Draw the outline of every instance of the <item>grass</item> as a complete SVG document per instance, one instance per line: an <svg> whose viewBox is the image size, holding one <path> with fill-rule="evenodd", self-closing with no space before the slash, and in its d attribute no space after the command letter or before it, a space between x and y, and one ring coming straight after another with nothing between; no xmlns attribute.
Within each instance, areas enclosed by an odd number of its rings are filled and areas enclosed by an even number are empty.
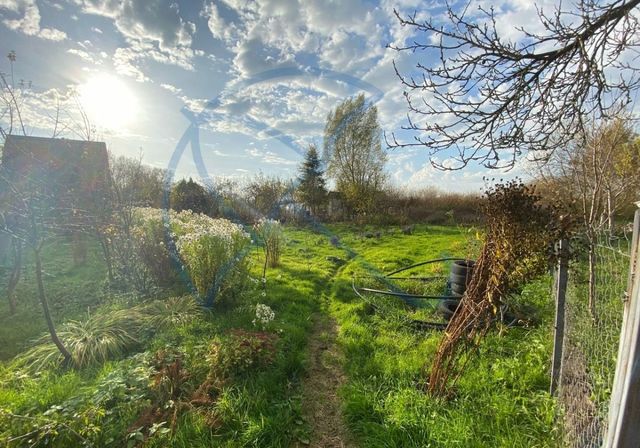
<svg viewBox="0 0 640 448"><path fill-rule="evenodd" d="M454 398L449 401L434 400L423 393L425 371L436 349L441 334L437 332L416 332L402 322L387 315L388 306L381 308L384 313L374 312L351 292L351 275L365 275L375 267L387 271L417 261L454 255L465 256L474 250L465 244L466 238L456 228L430 228L421 230L410 236L397 234L386 236L380 241L351 237L347 239L352 249L360 255L343 267L332 292L331 312L336 318L340 327L339 341L348 360L345 367L349 381L343 392L345 414L350 427L362 446L375 447L408 446L463 446L467 447L504 446L514 447L555 446L557 434L554 425L554 402L548 395L548 362L551 354L550 337L551 301L547 279L533 284L524 291L522 301L536 305L543 319L541 326L527 329L512 328L503 334L491 333L470 363L470 367L457 385Z"/></svg>
<svg viewBox="0 0 640 448"><path fill-rule="evenodd" d="M80 319L86 316L88 307L97 307L106 297L103 287L106 276L106 268L102 260L97 244L89 247L87 259L87 263L81 266L74 266L70 244L65 241L55 241L46 247L43 254L44 281L54 321L59 323L65 320ZM8 301L6 297L7 272L0 276L0 342L0 361L8 360L28 347L31 341L47 330L38 298L35 280L35 273L31 254L25 249L25 263L21 280L16 291L18 304L16 315L10 315Z"/></svg>
<svg viewBox="0 0 640 448"><path fill-rule="evenodd" d="M266 285L258 283L240 299L217 303L212 312L185 319L175 304L167 301L168 317L144 346L131 348L126 356L76 370L43 369L37 376L15 370L9 359L29 347L29 341L46 329L28 276L19 284L19 318L9 318L5 302L0 310L1 357L6 361L0 368L0 407L17 415L37 416L41 423L77 421L83 435L99 446L123 446L126 432L135 436L145 410L161 399L166 404L165 390L154 384L154 358L159 352L180 358L187 374L175 400L188 402L193 391L213 374L207 354L212 341L224 342L232 329L260 330L252 325L256 303L269 305L277 315L265 330L277 335L276 355L270 365L221 380L211 404L178 413L173 432L158 431L144 443L150 446L288 447L308 440L311 423L303 420L301 389L314 316L328 313L339 324L337 342L342 351L347 382L339 392L346 425L360 447L555 446L554 403L548 396L547 364L550 357L550 301L548 283L546 279L528 286L520 300L537 305L543 322L537 327L491 332L449 401L433 400L423 393L424 370L436 348L441 333L417 331L406 325L406 319L418 316L391 299L377 311L355 296L351 288L352 276L390 271L414 262L437 257L473 254L475 233L453 227L417 226L413 235L403 235L399 228L366 228L336 225L317 233L307 229L287 228L279 267L268 269ZM50 249L45 267L52 302L66 304L56 312L56 322L80 319L87 307L108 306L117 309L131 305L124 301L109 302L109 295L101 290L104 273L96 250L85 267L74 268L63 250ZM0 438L23 433L28 426L0 413ZM253 251L252 276L261 278L263 251ZM78 439L71 435L68 440L56 439L54 446L78 445ZM380 238L366 238L366 233L380 231ZM317 334L319 340L329 340L328 334ZM83 418L92 424L82 426Z"/></svg>

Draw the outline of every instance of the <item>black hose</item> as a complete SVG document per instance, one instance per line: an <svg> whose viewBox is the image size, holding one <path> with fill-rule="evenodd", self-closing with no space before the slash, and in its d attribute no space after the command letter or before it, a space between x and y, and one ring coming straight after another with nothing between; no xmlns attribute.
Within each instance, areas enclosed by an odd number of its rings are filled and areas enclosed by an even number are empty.
<svg viewBox="0 0 640 448"><path fill-rule="evenodd" d="M412 319L407 319L408 324L419 330L435 329L440 330L444 330L448 324L442 323L435 322L423 321ZM368 304L372 306L377 309L379 308L375 304L368 300L363 296L355 285L355 280L356 279L352 278L352 288L355 293L359 297Z"/></svg>
<svg viewBox="0 0 640 448"><path fill-rule="evenodd" d="M385 276L387 277L383 277L383 278L391 280L414 280L425 281L440 280L447 279L447 277L445 276L439 276L423 277L419 276L405 277L395 277Z"/></svg>
<svg viewBox="0 0 640 448"><path fill-rule="evenodd" d="M361 291L376 293L383 295L388 295L392 296L408 298L429 299L436 299L440 300L451 299L457 298L459 296L446 296L424 295L417 295L405 293L389 291L387 290L380 290L369 288L356 288Z"/></svg>
<svg viewBox="0 0 640 448"><path fill-rule="evenodd" d="M391 276L400 272L402 272L410 269L416 267L428 264L445 261L462 261L466 260L462 258L457 258L450 257L446 258L442 258L430 260L418 263L415 264L410 266L401 268L385 275L387 277Z"/></svg>

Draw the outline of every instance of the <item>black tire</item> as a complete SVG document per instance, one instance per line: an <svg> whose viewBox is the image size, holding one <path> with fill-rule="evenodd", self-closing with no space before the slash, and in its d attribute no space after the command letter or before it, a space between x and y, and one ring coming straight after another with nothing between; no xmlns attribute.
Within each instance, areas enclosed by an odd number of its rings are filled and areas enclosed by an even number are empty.
<svg viewBox="0 0 640 448"><path fill-rule="evenodd" d="M455 284L451 284L451 290L454 294L462 296L465 292L467 288L466 285Z"/></svg>
<svg viewBox="0 0 640 448"><path fill-rule="evenodd" d="M451 319L458 308L460 304L460 300L447 299L449 300L443 300L438 303L437 310L447 321Z"/></svg>
<svg viewBox="0 0 640 448"><path fill-rule="evenodd" d="M468 285L472 277L471 272L469 272L465 275L459 275L452 273L450 274L449 279L451 284Z"/></svg>
<svg viewBox="0 0 640 448"><path fill-rule="evenodd" d="M460 260L454 262L451 267L450 272L457 275L467 275L468 272L472 272L476 261L470 260Z"/></svg>

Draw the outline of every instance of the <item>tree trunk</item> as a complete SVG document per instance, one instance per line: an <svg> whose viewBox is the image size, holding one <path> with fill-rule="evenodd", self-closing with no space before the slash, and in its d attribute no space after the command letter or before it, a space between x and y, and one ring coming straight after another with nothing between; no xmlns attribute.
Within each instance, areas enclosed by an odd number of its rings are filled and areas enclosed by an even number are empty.
<svg viewBox="0 0 640 448"><path fill-rule="evenodd" d="M108 272L108 276L109 284L113 284L114 280L113 271L113 263L110 248L108 243L105 237L101 236L99 238L101 246L105 260Z"/></svg>
<svg viewBox="0 0 640 448"><path fill-rule="evenodd" d="M7 289L7 293L10 309L10 315L14 315L16 312L16 302L15 291L20 279L22 268L22 243L17 239L13 237L12 243L14 262L13 268L9 278Z"/></svg>
<svg viewBox="0 0 640 448"><path fill-rule="evenodd" d="M597 322L596 305L596 251L595 242L589 242L588 265L588 305L590 314L593 320Z"/></svg>
<svg viewBox="0 0 640 448"><path fill-rule="evenodd" d="M84 234L78 231L73 231L72 236L72 252L73 254L74 266L80 266L86 264L87 254L87 243Z"/></svg>
<svg viewBox="0 0 640 448"><path fill-rule="evenodd" d="M40 253L40 249L34 248L33 252L34 252L36 276L39 298L42 305L49 332L53 341L63 356L65 364L70 363L72 356L58 337L50 311L47 298L46 297L42 276L42 265Z"/></svg>
<svg viewBox="0 0 640 448"><path fill-rule="evenodd" d="M612 194L609 189L607 192L607 225L609 236L612 236L614 231L614 200Z"/></svg>

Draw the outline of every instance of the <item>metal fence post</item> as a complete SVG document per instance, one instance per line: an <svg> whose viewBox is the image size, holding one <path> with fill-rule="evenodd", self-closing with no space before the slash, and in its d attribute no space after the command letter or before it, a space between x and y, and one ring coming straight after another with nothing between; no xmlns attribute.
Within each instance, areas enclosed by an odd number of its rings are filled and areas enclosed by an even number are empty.
<svg viewBox="0 0 640 448"><path fill-rule="evenodd" d="M640 439L640 377L640 209L635 212L631 253L630 273L626 300L624 306L624 313L615 375L610 403L608 430L604 447L610 448L623 448L637 446ZM635 204L640 208L640 201Z"/></svg>
<svg viewBox="0 0 640 448"><path fill-rule="evenodd" d="M552 362L551 377L550 394L555 395L557 391L561 376L564 338L565 328L565 310L566 292L568 280L568 241L563 239L558 244L558 261L555 274L554 292L556 307L554 329L554 341Z"/></svg>

